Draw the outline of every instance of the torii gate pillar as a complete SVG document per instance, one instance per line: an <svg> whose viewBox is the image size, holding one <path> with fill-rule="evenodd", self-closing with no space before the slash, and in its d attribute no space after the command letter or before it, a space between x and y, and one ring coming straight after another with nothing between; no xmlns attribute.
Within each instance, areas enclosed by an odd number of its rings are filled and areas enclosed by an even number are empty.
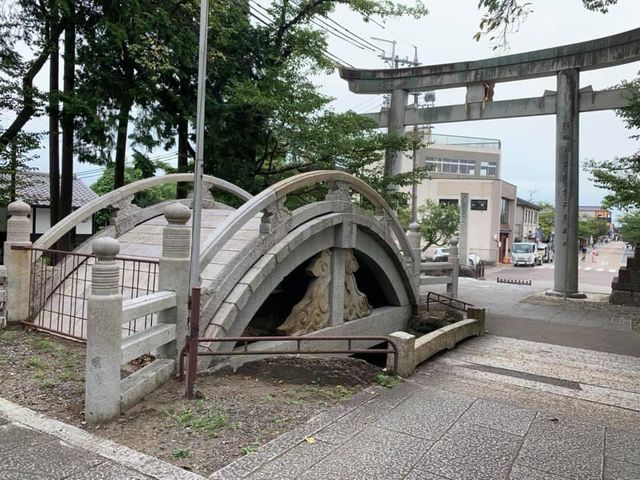
<svg viewBox="0 0 640 480"><path fill-rule="evenodd" d="M578 291L578 242L579 174L579 69L567 69L557 73L556 151L555 188L554 248L555 252L554 287L548 294L573 298L583 298L587 296Z"/></svg>

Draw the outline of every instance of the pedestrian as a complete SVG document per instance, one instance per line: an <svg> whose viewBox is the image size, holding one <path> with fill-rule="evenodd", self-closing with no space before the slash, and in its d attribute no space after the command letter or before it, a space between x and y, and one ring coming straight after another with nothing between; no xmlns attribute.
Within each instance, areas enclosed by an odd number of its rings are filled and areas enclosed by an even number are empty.
<svg viewBox="0 0 640 480"><path fill-rule="evenodd" d="M586 256L587 250L585 246L584 245L581 249L582 257L581 255L581 260L583 263L586 259Z"/></svg>
<svg viewBox="0 0 640 480"><path fill-rule="evenodd" d="M591 251L591 257L592 263L596 263L596 257L598 256L598 252L596 248L594 246Z"/></svg>

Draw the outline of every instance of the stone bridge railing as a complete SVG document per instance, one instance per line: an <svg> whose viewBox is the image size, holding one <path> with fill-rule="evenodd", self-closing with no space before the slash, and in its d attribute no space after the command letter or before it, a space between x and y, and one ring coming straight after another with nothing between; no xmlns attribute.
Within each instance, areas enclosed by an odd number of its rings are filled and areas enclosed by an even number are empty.
<svg viewBox="0 0 640 480"><path fill-rule="evenodd" d="M83 221L104 208L113 207L118 209L119 222L125 225L120 229L124 231L149 218L160 215L165 204L149 207L147 214L142 214L142 209L132 204L133 199L135 194L155 186L182 182L186 183L193 182L193 174L184 173L180 174L172 174L144 179L124 186L97 198L67 216L51 228L34 243L35 248L51 248L57 241ZM246 202L253 196L241 188L227 181L215 177L204 175L204 182L205 186L219 189L232 194ZM207 193L208 188L204 188Z"/></svg>

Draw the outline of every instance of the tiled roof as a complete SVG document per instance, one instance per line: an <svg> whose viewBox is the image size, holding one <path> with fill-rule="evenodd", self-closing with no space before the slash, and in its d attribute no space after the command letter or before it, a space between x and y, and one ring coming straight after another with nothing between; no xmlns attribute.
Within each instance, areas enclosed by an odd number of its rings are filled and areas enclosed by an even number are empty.
<svg viewBox="0 0 640 480"><path fill-rule="evenodd" d="M19 179L16 193L16 197L32 206L38 206L45 207L50 205L50 191L49 174L42 172L18 172ZM73 184L73 192L72 207L77 208L82 206L99 196L80 179L74 177Z"/></svg>

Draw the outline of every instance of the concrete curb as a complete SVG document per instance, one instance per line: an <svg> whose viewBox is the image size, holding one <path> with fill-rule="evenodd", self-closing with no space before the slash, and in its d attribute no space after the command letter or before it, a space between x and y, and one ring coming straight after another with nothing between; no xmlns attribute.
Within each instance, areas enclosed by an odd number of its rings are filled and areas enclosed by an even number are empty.
<svg viewBox="0 0 640 480"><path fill-rule="evenodd" d="M125 467L132 469L158 480L204 480L202 476L192 473L153 457L121 445L113 441L95 436L81 429L47 417L25 407L20 406L0 397L0 416L5 418L12 422L18 423L34 430L42 432L55 437L72 446L86 450L103 457Z"/></svg>

